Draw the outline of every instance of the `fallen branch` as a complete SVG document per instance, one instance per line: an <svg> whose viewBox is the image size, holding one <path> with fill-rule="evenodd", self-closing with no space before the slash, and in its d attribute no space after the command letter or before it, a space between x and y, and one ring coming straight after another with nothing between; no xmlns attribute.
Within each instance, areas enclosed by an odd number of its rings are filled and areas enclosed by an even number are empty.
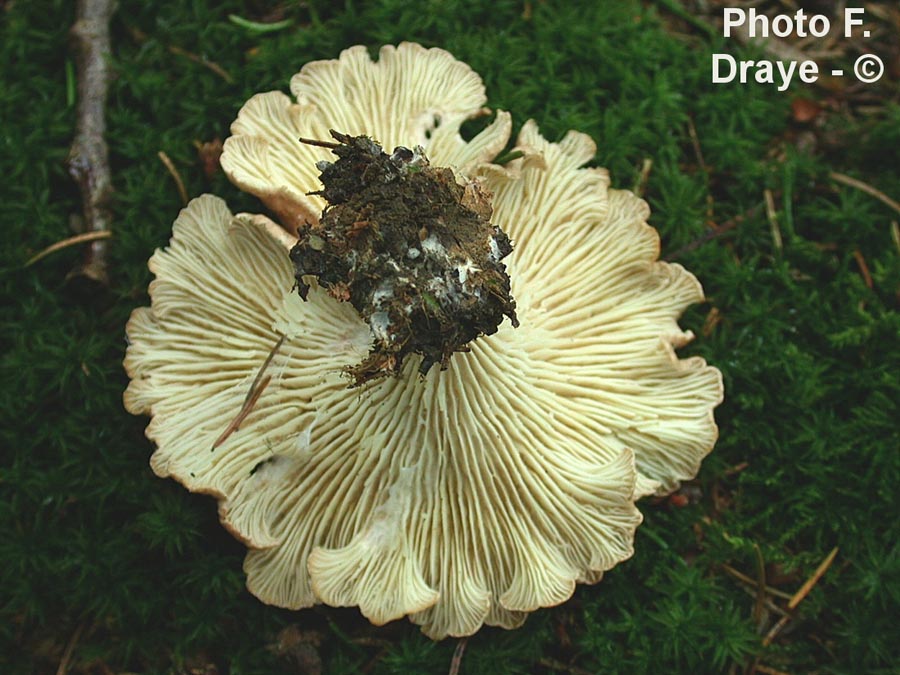
<svg viewBox="0 0 900 675"><path fill-rule="evenodd" d="M70 31L76 55L78 83L77 130L67 161L69 173L79 185L83 206L83 233L108 232L111 221L110 204L112 191L105 134L106 129L105 108L110 77L109 58L111 53L109 24L113 9L112 0L79 0L77 6L77 19ZM69 273L69 277L82 276L104 284L109 283L105 257L108 245L105 237L92 240L86 250L83 262Z"/></svg>

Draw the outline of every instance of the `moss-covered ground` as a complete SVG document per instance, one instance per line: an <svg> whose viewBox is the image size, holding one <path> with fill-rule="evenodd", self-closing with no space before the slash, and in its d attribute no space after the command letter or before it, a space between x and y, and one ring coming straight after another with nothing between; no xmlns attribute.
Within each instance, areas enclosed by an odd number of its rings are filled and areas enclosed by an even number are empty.
<svg viewBox="0 0 900 675"><path fill-rule="evenodd" d="M644 500L635 556L559 607L537 611L519 631L483 630L466 644L459 673L895 673L900 657L900 453L900 261L899 212L872 189L900 201L899 21L895 2L864 3L874 36L868 46L889 64L884 80L864 87L847 78L777 91L773 85L710 84L711 52L756 58L762 53L720 36L721 2L476 1L303 3L268 0L121 0L112 25L115 74L107 111L115 198L108 289L65 280L82 253L67 247L26 268L29 256L71 235L70 216L80 211L80 196L63 165L75 125L73 59L66 36L75 14L70 0L5 0L0 8L0 172L3 196L0 289L0 670L4 673L230 673L447 673L457 641L431 642L405 621L374 629L352 609L318 608L294 613L262 605L244 589L243 548L218 525L214 501L152 476L144 420L122 410L124 325L133 307L147 304L147 258L167 241L182 199L157 153L168 154L192 197L211 190L237 210L260 209L218 172L208 175L193 143L225 137L240 105L256 91L287 88L288 78L308 60L336 57L344 47L413 41L448 49L483 75L492 107L510 110L517 125L533 117L551 140L577 128L598 141L596 164L610 168L615 186L641 188L663 241L662 255L685 265L702 280L709 301L689 310L681 323L699 336L683 353L701 355L723 371L727 395L717 414L721 438L696 479L668 500ZM787 40L793 48L830 50L829 62L849 68L863 43L838 39L825 46ZM807 580L814 582L768 644L763 640ZM256 22L291 21L270 33L229 19L231 14ZM788 10L797 2L754 3L764 11ZM861 180L869 191L835 180L834 172ZM813 573L836 547L834 561L819 578ZM803 3L830 12L835 2Z"/></svg>

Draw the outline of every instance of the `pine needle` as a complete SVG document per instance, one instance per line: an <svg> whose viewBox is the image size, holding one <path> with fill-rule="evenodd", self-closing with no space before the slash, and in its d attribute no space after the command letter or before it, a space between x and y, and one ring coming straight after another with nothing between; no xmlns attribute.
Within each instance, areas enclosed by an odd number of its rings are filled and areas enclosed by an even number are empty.
<svg viewBox="0 0 900 675"><path fill-rule="evenodd" d="M881 201L894 210L900 213L900 203L887 196L887 195L868 184L862 181L838 172L830 172L829 175L833 180L858 189Z"/></svg>
<svg viewBox="0 0 900 675"><path fill-rule="evenodd" d="M183 205L187 205L189 201L188 195L185 186L181 177L173 162L164 151L159 151L158 156L174 180L178 191L182 201Z"/></svg>
<svg viewBox="0 0 900 675"><path fill-rule="evenodd" d="M462 658L469 638L463 638L458 641L453 654L449 671L448 670L448 675L458 675L461 665Z"/></svg>
<svg viewBox="0 0 900 675"><path fill-rule="evenodd" d="M873 280L869 269L864 257L859 249L855 249L852 254L860 269L865 284L869 289L873 289Z"/></svg>
<svg viewBox="0 0 900 675"><path fill-rule="evenodd" d="M175 55L180 56L205 67L223 79L227 83L232 84L235 80L226 70L216 63L191 52L176 46L172 45L168 47L169 52Z"/></svg>
<svg viewBox="0 0 900 675"><path fill-rule="evenodd" d="M47 247L27 260L24 266L27 267L32 265L40 260L57 251L81 243L110 238L113 233L109 230L98 230L79 234L57 242Z"/></svg>
<svg viewBox="0 0 900 675"><path fill-rule="evenodd" d="M286 19L281 21L270 23L265 23L252 21L235 14L230 14L228 18L230 22L252 33L261 34L276 32L285 29L293 24L293 19Z"/></svg>
<svg viewBox="0 0 900 675"><path fill-rule="evenodd" d="M286 336L282 334L264 361L253 381L238 413L216 440L212 446L211 451L215 450L225 442L235 431L239 430L240 426L253 409L272 378L271 374L264 377L265 372L269 367L275 355L286 340Z"/></svg>
<svg viewBox="0 0 900 675"><path fill-rule="evenodd" d="M838 547L835 547L822 562L811 576L791 598L788 603L787 608L789 611L793 612L811 591L832 564L838 552ZM764 638L762 642L764 647L769 645L777 636L791 619L793 614L790 614L781 618L770 630Z"/></svg>
<svg viewBox="0 0 900 675"><path fill-rule="evenodd" d="M731 576L750 586L757 586L757 581L727 564L721 565L721 569ZM789 600L793 595L771 586L766 586L765 589L767 594Z"/></svg>
<svg viewBox="0 0 900 675"><path fill-rule="evenodd" d="M777 213L774 202L774 197L771 190L765 189L764 196L767 216L769 223L773 241L775 248L780 252L783 248L783 241L777 217Z"/></svg>
<svg viewBox="0 0 900 675"><path fill-rule="evenodd" d="M81 622L76 628L66 646L56 672L56 675L64 675L68 672L69 664L75 649L80 639L80 637L85 627L85 623Z"/></svg>

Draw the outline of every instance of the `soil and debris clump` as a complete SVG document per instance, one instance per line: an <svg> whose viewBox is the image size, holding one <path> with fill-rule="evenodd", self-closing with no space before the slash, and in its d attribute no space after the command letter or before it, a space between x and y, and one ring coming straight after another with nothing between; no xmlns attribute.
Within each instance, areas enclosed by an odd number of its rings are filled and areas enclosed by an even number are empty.
<svg viewBox="0 0 900 675"><path fill-rule="evenodd" d="M303 278L311 274L335 299L350 302L370 328L374 342L368 357L348 370L355 386L386 375L398 373L407 355L422 354L421 373L426 374L435 363L445 370L454 351L468 351L467 344L479 336L494 334L505 315L518 327L509 277L501 260L513 250L508 236L491 222L490 195L474 181L461 186L450 168L431 167L422 148L397 147L389 156L376 141L365 136L350 136L331 130L336 142L304 141L331 148L338 160L317 163L323 188L318 192L328 203L318 223L301 230L299 240L291 252L300 297L306 299L310 286Z"/></svg>

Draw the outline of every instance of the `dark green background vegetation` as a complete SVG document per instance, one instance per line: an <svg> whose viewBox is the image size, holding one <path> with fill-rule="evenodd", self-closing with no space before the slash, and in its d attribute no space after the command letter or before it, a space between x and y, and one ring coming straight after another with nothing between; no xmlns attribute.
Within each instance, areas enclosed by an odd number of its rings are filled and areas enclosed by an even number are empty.
<svg viewBox="0 0 900 675"><path fill-rule="evenodd" d="M682 353L702 355L724 372L727 401L716 411L722 437L697 478L673 500L641 502L646 522L637 532L635 557L560 607L537 612L517 632L485 629L467 643L460 673L738 673L745 672L894 673L898 663L900 420L900 245L890 233L900 214L870 195L829 179L829 171L848 173L900 200L900 111L896 78L869 87L796 85L784 93L762 85L711 85L710 52L755 54L675 16L671 2L523 2L519 0L347 3L240 0L121 1L112 25L115 74L108 105L109 143L116 191L108 289L65 281L81 252L70 247L26 268L28 256L70 235L70 215L80 212L80 195L63 167L75 124L67 33L75 14L68 0L5 0L0 11L0 169L2 197L0 404L0 672L55 673L70 642L69 673L358 673L446 673L456 641L432 643L404 620L376 630L351 610L315 609L294 613L264 606L246 592L241 565L244 549L218 525L214 501L153 477L146 461L153 449L142 434L148 419L131 417L122 409L124 325L133 307L147 304L148 256L167 241L181 199L156 152L170 155L193 197L209 190L227 199L233 210L260 209L219 173L207 178L192 141L225 138L240 105L255 92L287 88L288 78L308 60L336 57L344 47L413 41L446 48L484 77L491 107L511 110L517 126L534 117L551 140L577 128L598 141L597 165L610 167L615 186L635 186L645 157L654 161L644 187L664 248L702 280L709 302L689 310L681 323L700 337ZM756 586L736 579L731 568L793 595L835 546L838 557L770 646L761 647L761 636L779 617L756 602ZM256 21L293 20L284 30L262 34L228 20L231 13ZM797 96L820 102L821 110L812 122L797 122L790 103ZM214 61L231 74L232 82L169 48L178 47ZM763 206L766 189L772 191L781 245ZM878 24L885 48L897 45L897 24ZM279 632L292 625L299 644L278 652Z"/></svg>

